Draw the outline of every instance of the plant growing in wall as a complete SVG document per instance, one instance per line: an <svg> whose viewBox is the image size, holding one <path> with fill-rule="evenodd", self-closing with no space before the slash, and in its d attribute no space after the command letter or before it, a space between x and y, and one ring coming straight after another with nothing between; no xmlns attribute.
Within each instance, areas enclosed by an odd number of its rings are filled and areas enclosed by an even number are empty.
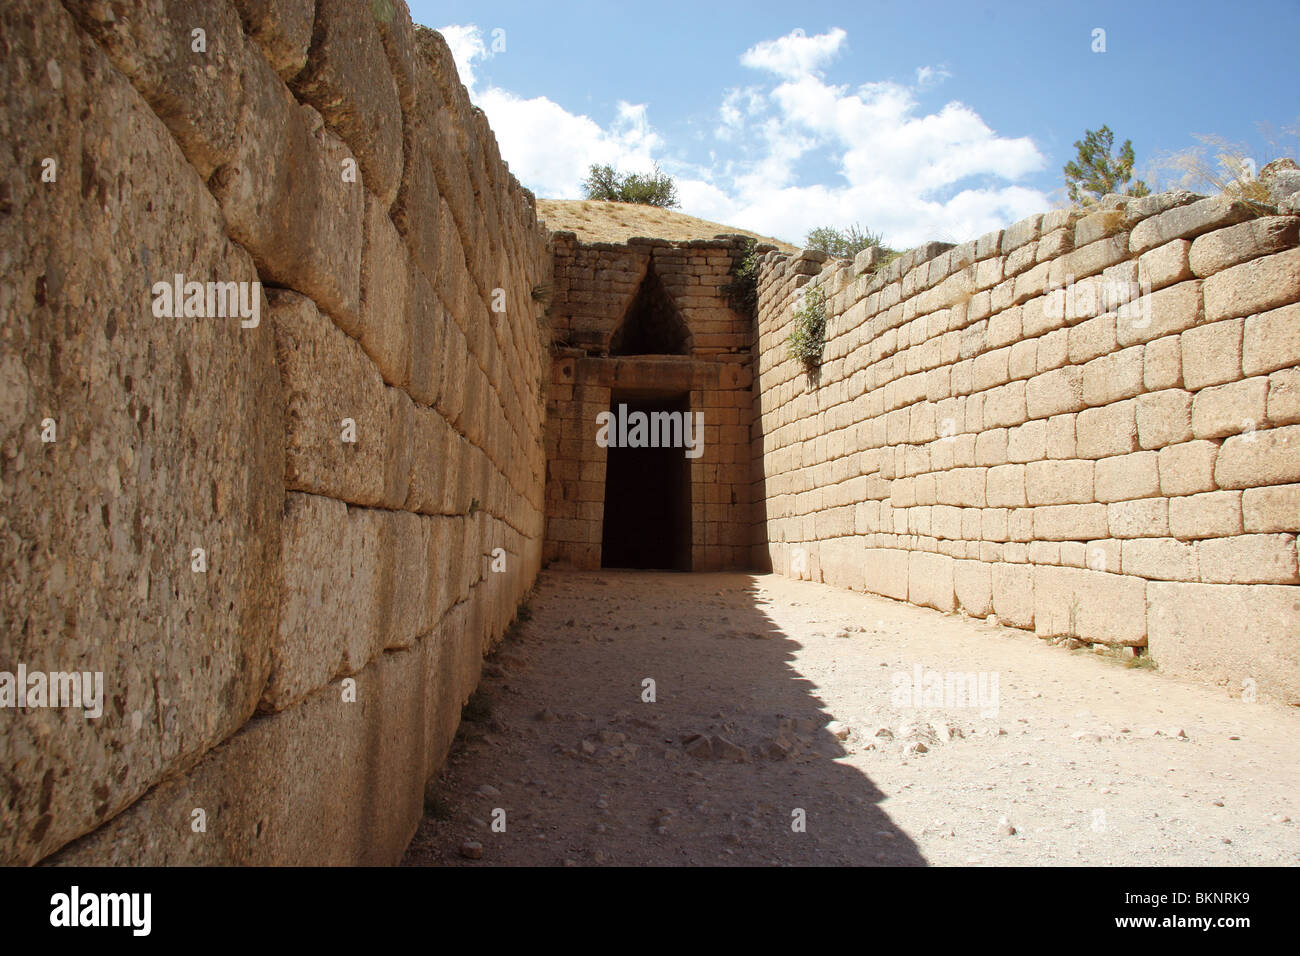
<svg viewBox="0 0 1300 956"><path fill-rule="evenodd" d="M724 289L734 310L753 319L757 314L759 257L756 252L757 240L746 240L741 256L734 262L731 274L731 281Z"/></svg>
<svg viewBox="0 0 1300 956"><path fill-rule="evenodd" d="M809 375L813 373L820 367L825 340L826 318L826 302L825 291L820 287L807 288L794 313L793 327L788 340L790 356L802 362Z"/></svg>

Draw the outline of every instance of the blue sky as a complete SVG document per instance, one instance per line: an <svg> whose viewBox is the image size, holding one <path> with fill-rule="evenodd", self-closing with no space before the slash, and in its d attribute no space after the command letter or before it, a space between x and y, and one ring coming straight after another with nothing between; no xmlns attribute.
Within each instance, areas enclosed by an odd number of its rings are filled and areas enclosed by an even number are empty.
<svg viewBox="0 0 1300 956"><path fill-rule="evenodd" d="M655 161L678 180L681 211L799 243L811 226L860 224L902 248L930 239L961 241L1062 202L1062 168L1085 130L1105 124L1134 143L1140 172L1161 155L1198 146L1197 133L1240 143L1258 164L1299 150L1300 88L1295 76L1300 0L1237 3L857 2L816 6L767 2L549 3L409 2L414 20L444 31L473 100L485 110L515 176L542 198L581 198L580 182L591 162L645 170ZM1093 52L1097 29L1104 30L1105 52ZM1165 171L1156 184L1175 186L1176 173ZM1272 127L1274 145L1258 124Z"/></svg>

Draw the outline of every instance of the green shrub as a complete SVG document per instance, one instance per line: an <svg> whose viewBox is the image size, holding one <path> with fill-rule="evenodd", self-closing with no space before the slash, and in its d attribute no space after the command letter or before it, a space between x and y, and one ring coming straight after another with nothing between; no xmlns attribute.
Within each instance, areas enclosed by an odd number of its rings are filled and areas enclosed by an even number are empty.
<svg viewBox="0 0 1300 956"><path fill-rule="evenodd" d="M825 291L819 287L807 289L799 306L795 311L793 328L788 340L790 355L803 363L805 370L811 373L820 366L825 341L826 315L826 302Z"/></svg>
<svg viewBox="0 0 1300 956"><path fill-rule="evenodd" d="M656 166L651 174L629 173L621 176L612 166L593 164L583 185L584 193L588 200L609 201L644 204L662 208L670 208L678 206L675 181Z"/></svg>
<svg viewBox="0 0 1300 956"><path fill-rule="evenodd" d="M892 251L883 245L882 235L862 229L855 224L843 230L828 226L817 227L808 233L805 243L805 248L818 250L839 258L853 258L860 252L869 247L877 246L886 251Z"/></svg>

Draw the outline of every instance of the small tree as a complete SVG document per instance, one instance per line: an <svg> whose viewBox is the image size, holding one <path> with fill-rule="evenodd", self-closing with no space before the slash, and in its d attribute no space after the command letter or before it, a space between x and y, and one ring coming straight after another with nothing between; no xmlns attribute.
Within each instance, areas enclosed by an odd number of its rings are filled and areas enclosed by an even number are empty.
<svg viewBox="0 0 1300 956"><path fill-rule="evenodd" d="M1098 200L1111 192L1137 197L1148 195L1150 191L1144 182L1139 179L1128 185L1133 175L1134 151L1130 140L1126 140L1121 147L1118 156L1112 154L1114 133L1104 124L1098 131L1086 130L1084 140L1074 142L1077 152L1076 157L1064 166L1065 180L1071 202L1077 205L1084 205Z"/></svg>
<svg viewBox="0 0 1300 956"><path fill-rule="evenodd" d="M883 246L882 236L863 229L855 224L843 230L828 226L817 227L808 233L805 243L805 248L819 250L840 258L852 258L866 248L877 246L886 251L892 251Z"/></svg>
<svg viewBox="0 0 1300 956"><path fill-rule="evenodd" d="M671 208L679 205L675 182L656 165L651 173L643 174L635 172L621 175L610 165L592 164L583 187L586 198L590 200L622 202L644 204L662 208Z"/></svg>

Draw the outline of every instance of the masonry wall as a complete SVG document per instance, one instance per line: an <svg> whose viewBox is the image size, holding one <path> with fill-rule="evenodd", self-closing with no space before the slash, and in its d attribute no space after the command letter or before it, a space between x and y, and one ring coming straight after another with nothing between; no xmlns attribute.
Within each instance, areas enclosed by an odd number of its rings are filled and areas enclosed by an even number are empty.
<svg viewBox="0 0 1300 956"><path fill-rule="evenodd" d="M748 567L750 559L750 420L753 410L750 323L732 309L728 290L737 262L747 248L742 239L691 240L683 243L636 238L625 244L582 243L571 233L555 233L554 287L550 313L556 344L552 363L547 418L546 559L579 568L600 568L606 484L606 449L597 444L597 414L611 409L611 393L616 390L688 394L691 411L704 414L703 454L690 462L692 571ZM691 335L686 355L610 356L610 345L650 269L661 280Z"/></svg>
<svg viewBox="0 0 1300 956"><path fill-rule="evenodd" d="M0 12L0 139L8 156L0 175L0 486L0 671L103 671L105 706L97 721L74 709L0 708L0 863L372 864L396 862L420 819L425 784L444 759L487 647L503 633L540 566L543 523L543 386L550 373L547 333L532 289L551 281L549 235L536 221L533 198L509 174L482 113L471 107L441 36L411 24L405 5L328 0L205 0L189 2L11 0ZM263 282L259 324L245 328L238 317L158 317L152 287L178 274L196 281ZM41 441L50 420L58 440Z"/></svg>
<svg viewBox="0 0 1300 956"><path fill-rule="evenodd" d="M871 272L813 253L766 256L761 273L754 450L757 559L779 571L1034 630L1038 635L1147 648L1161 669L1300 701L1300 593L1295 540L1300 527L1300 218L1259 214L1241 203L1170 193L1128 201L1114 197L1090 216L1059 210L957 246L929 244ZM786 352L796 298L808 284L829 294L827 342L817 382Z"/></svg>

